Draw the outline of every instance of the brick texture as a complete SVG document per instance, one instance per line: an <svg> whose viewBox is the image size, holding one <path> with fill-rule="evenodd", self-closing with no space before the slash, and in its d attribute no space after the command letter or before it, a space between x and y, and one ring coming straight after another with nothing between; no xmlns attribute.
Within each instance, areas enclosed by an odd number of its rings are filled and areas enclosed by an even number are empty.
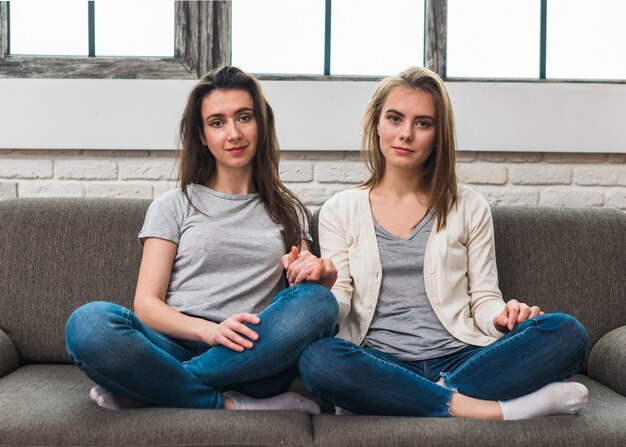
<svg viewBox="0 0 626 447"><path fill-rule="evenodd" d="M4 199L15 198L17 197L17 183L13 182L14 183L8 182L0 182L0 200Z"/></svg>
<svg viewBox="0 0 626 447"><path fill-rule="evenodd" d="M313 162L305 161L281 161L279 169L279 175L283 182L309 182L313 180Z"/></svg>
<svg viewBox="0 0 626 447"><path fill-rule="evenodd" d="M7 178L11 179L16 178L21 179L52 178L53 174L53 164L52 160L44 159L9 159L7 160L3 160L0 164L0 179Z"/></svg>
<svg viewBox="0 0 626 447"><path fill-rule="evenodd" d="M517 185L547 185L570 184L572 180L572 167L546 166L514 166L509 169L511 183Z"/></svg>
<svg viewBox="0 0 626 447"><path fill-rule="evenodd" d="M567 190L559 189L547 189L541 192L539 204L544 206L581 207L599 207L604 205L604 194L600 191Z"/></svg>
<svg viewBox="0 0 626 447"><path fill-rule="evenodd" d="M578 185L597 185L601 186L620 185L626 186L626 165L610 165L608 166L597 166L576 168L574 172L574 183Z"/></svg>
<svg viewBox="0 0 626 447"><path fill-rule="evenodd" d="M113 180L117 179L118 175L117 163L113 160L101 159L89 159L79 160L74 159L70 160L59 160L55 162L55 174L58 179L97 180Z"/></svg>
<svg viewBox="0 0 626 447"><path fill-rule="evenodd" d="M315 179L322 183L341 183L356 184L361 183L369 177L369 173L363 163L359 161L345 161L341 163L336 163L320 162L315 165Z"/></svg>
<svg viewBox="0 0 626 447"><path fill-rule="evenodd" d="M508 175L508 171L507 167L492 163L465 163L457 165L457 176L461 182L475 184L491 184L502 185L507 182Z"/></svg>
<svg viewBox="0 0 626 447"><path fill-rule="evenodd" d="M125 160L120 162L120 178L123 180L171 180L176 178L178 174L178 170L174 158L145 158Z"/></svg>
<svg viewBox="0 0 626 447"><path fill-rule="evenodd" d="M24 182L19 185L18 190L20 197L80 197L84 196L84 187L81 183L69 182L45 182L37 181L35 182Z"/></svg>
<svg viewBox="0 0 626 447"><path fill-rule="evenodd" d="M457 172L459 179L480 191L492 205L535 205L592 207L605 206L626 210L626 154L519 153L460 151L457 158ZM0 198L62 196L153 198L176 186L177 168L175 151L165 151L14 150L0 150ZM286 151L281 154L280 175L284 182L314 210L335 193L355 186L370 176L356 151Z"/></svg>
<svg viewBox="0 0 626 447"><path fill-rule="evenodd" d="M153 185L118 184L88 184L86 190L86 197L106 197L129 198L145 199L153 197Z"/></svg>

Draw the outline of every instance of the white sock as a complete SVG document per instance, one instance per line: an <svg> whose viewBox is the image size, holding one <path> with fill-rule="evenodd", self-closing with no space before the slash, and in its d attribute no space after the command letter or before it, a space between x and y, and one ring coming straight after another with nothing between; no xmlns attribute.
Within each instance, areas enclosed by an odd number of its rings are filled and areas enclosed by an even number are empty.
<svg viewBox="0 0 626 447"><path fill-rule="evenodd" d="M314 401L305 398L299 394L294 392L288 392L268 398L262 399L256 399L234 391L229 391L224 393L225 397L233 401L237 410L295 410L305 412L311 414L320 414L320 408Z"/></svg>
<svg viewBox="0 0 626 447"><path fill-rule="evenodd" d="M580 383L574 382L555 382L549 384L534 392L514 399L499 402L502 410L504 420L512 420L527 419L537 417L561 414L577 414L583 409L587 402L588 392L587 388Z"/></svg>
<svg viewBox="0 0 626 447"><path fill-rule="evenodd" d="M109 410L113 410L133 408L137 408L146 406L144 403L113 394L107 390L99 386L95 386L90 391L90 397L95 403L101 407Z"/></svg>
<svg viewBox="0 0 626 447"><path fill-rule="evenodd" d="M348 410L338 406L335 406L335 415L341 416L350 415L354 415L354 413Z"/></svg>

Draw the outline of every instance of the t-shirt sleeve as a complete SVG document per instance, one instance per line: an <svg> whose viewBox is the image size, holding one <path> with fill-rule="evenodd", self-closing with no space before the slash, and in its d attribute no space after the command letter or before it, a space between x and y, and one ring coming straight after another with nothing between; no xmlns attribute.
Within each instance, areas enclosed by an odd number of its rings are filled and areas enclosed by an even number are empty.
<svg viewBox="0 0 626 447"><path fill-rule="evenodd" d="M177 213L175 204L162 197L158 198L150 205L145 217L143 226L138 236L139 243L143 246L145 239L150 237L154 237L171 241L177 244L179 243L181 232L181 223L182 217Z"/></svg>

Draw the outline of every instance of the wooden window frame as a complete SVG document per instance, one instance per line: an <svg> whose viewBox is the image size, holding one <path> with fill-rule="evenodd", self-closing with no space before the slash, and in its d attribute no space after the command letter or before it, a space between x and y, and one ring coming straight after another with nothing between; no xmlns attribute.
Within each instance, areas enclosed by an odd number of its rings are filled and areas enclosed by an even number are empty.
<svg viewBox="0 0 626 447"><path fill-rule="evenodd" d="M14 56L9 54L9 39L8 20L9 6L7 1L0 1L0 78L58 78L63 79L76 78L113 79L197 79L210 69L230 62L230 1L175 1L175 49L173 58L105 57L59 57L37 56Z"/></svg>
<svg viewBox="0 0 626 447"><path fill-rule="evenodd" d="M446 79L446 54L447 48L446 44L447 22L447 0L425 0L424 66L436 72L442 79ZM368 76L334 75L330 74L330 30L331 22L330 11L332 0L326 0L325 5L326 10L325 17L325 42L324 75L309 75L257 74L256 77L262 80L286 80L291 79L295 80L330 81L350 81L359 80L366 81L379 80L381 76Z"/></svg>
<svg viewBox="0 0 626 447"><path fill-rule="evenodd" d="M19 56L9 55L8 19L9 1L0 1L0 78L57 78L132 79L197 79L212 68L230 63L230 40L231 8L230 1L176 1L175 53L173 58L103 57L73 57ZM425 65L445 78L446 22L446 0L425 0ZM296 79L301 80L352 80L356 79L370 80L379 78L372 76L307 75L278 75L259 75L259 79L272 80Z"/></svg>

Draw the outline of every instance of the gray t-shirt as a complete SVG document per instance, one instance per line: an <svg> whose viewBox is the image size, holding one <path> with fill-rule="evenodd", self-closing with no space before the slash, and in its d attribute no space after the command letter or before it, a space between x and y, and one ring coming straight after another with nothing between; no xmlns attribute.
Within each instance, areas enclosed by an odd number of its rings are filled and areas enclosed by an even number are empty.
<svg viewBox="0 0 626 447"><path fill-rule="evenodd" d="M434 222L434 211L430 211L405 240L390 234L374 220L374 222L383 275L377 307L368 334L362 344L392 355L403 361L423 360L443 356L460 350L467 345L452 336L444 327L436 315L426 295L423 273L424 259L427 244Z"/></svg>
<svg viewBox="0 0 626 447"><path fill-rule="evenodd" d="M214 322L221 322L233 314L241 312L258 312L268 305L276 294L285 287L281 257L285 254L282 227L271 220L258 194L235 195L218 192L201 185L189 185L188 190L193 204L206 215L198 212L188 202L181 189L171 190L156 198L149 207L139 239L142 244L145 238L154 237L172 241L178 245L165 302L182 313L204 318Z"/></svg>

